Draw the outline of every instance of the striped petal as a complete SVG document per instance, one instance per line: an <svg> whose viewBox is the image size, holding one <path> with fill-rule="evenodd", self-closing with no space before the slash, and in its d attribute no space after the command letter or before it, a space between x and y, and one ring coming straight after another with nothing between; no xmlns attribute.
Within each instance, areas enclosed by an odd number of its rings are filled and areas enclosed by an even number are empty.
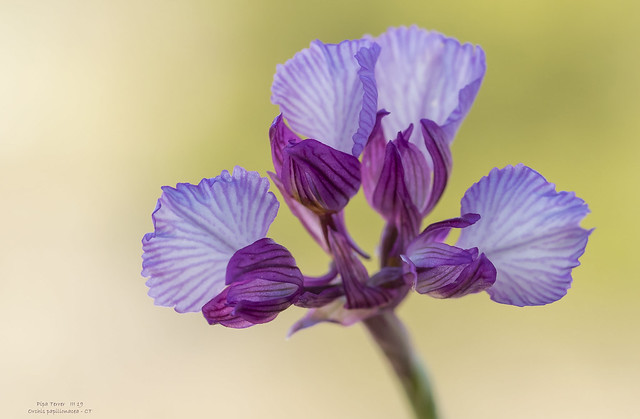
<svg viewBox="0 0 640 419"><path fill-rule="evenodd" d="M302 291L303 278L291 253L284 247L267 238L263 238L237 251L230 260L227 267L226 283L231 285L206 304L202 310L204 316L210 324L222 324L228 327L243 328L248 326L245 322L253 324L265 323L271 321L281 312L295 302Z"/></svg>
<svg viewBox="0 0 640 419"><path fill-rule="evenodd" d="M204 304L221 292L225 285L225 274L228 262L236 251L264 237L278 210L278 203L274 195L268 191L269 181L255 173L236 166L232 175L225 171L221 175L211 179L204 179L197 185L182 183L174 187L163 187L163 193L152 216L155 231L145 235L142 241L144 250L142 275L148 278L149 295L154 298L157 305L173 307L179 312L199 312Z"/></svg>
<svg viewBox="0 0 640 419"><path fill-rule="evenodd" d="M408 28L404 27L392 28L375 39L381 47L381 53L375 71L375 75L378 85L378 108L385 109L391 113L385 120L384 131L386 138L395 138L397 132L405 129L411 124L418 126L419 121L424 118L434 121L446 131L448 142L452 141L459 126L471 107L483 79L486 68L484 51L479 47L468 44L462 45L455 39L413 26ZM420 146L419 133L414 133L411 140Z"/></svg>
<svg viewBox="0 0 640 419"><path fill-rule="evenodd" d="M590 231L581 228L579 224L589 211L584 201L571 192L555 192L555 185L548 182L539 173L521 164L516 166L508 166L501 170L495 169L467 190L462 200L462 213L477 213L482 217L473 225L462 230L457 247L478 247L496 267L497 277L495 284L487 291L495 302L519 306L541 305L553 302L564 296L571 285L571 270L579 264L578 258L584 253Z"/></svg>
<svg viewBox="0 0 640 419"><path fill-rule="evenodd" d="M272 86L272 103L279 105L282 113L294 131L308 138L316 139L331 147L346 153L359 155L374 125L377 108L377 91L375 83L374 67L381 49L369 40L344 41L339 44L326 44L315 40L310 47L299 52L283 65L278 65Z"/></svg>
<svg viewBox="0 0 640 419"><path fill-rule="evenodd" d="M281 182L288 195L294 198L306 207L318 214L332 213L340 211L358 191L361 182L360 163L357 158L347 153L341 152L313 139L308 139L294 145L290 145L284 148Z"/></svg>

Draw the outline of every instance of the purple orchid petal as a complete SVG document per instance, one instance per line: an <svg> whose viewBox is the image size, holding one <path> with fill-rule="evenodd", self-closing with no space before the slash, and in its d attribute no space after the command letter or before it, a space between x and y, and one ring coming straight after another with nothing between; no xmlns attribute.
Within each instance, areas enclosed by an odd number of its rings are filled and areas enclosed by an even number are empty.
<svg viewBox="0 0 640 419"><path fill-rule="evenodd" d="M444 265L463 265L471 263L474 258L473 252L456 247L448 245L444 243L433 242L419 247L414 242L407 253L407 256L413 263L422 268L432 268Z"/></svg>
<svg viewBox="0 0 640 419"><path fill-rule="evenodd" d="M496 277L496 271L492 264L483 254L479 256L476 248L468 249L467 250L441 243L432 243L402 257L405 264L405 269L414 275L414 287L418 293L427 294L436 298L450 298L459 297L484 290L494 284Z"/></svg>
<svg viewBox="0 0 640 419"><path fill-rule="evenodd" d="M295 303L296 306L306 308L317 308L329 304L336 299L344 296L344 288L340 285L336 285L332 286L313 288L305 287L305 291L301 294Z"/></svg>
<svg viewBox="0 0 640 419"><path fill-rule="evenodd" d="M418 233L422 217L409 192L405 179L405 172L399 148L396 141L387 142L384 162L373 196L370 200L374 208L384 217L387 222L381 241L380 252L385 264L389 263L398 258L408 244Z"/></svg>
<svg viewBox="0 0 640 419"><path fill-rule="evenodd" d="M360 163L358 159L349 154L341 152L313 139L307 139L297 144L287 146L284 150L284 159L281 180L286 192L306 207L319 214L339 212L357 192L360 186Z"/></svg>
<svg viewBox="0 0 640 419"><path fill-rule="evenodd" d="M287 336L290 337L297 332L323 322L328 322L338 324L345 326L349 326L378 313L380 309L377 307L365 309L349 309L345 308L345 298L343 297L321 307L309 309L304 317L295 323L290 329Z"/></svg>
<svg viewBox="0 0 640 419"><path fill-rule="evenodd" d="M260 324L272 321L278 314L291 306L297 299L302 289L294 284L284 282L280 283L266 280L257 279L252 281L237 283L230 286L227 298L227 304L235 308L234 313L246 320L255 324ZM203 310L207 319L212 324L211 318L206 315L206 310Z"/></svg>
<svg viewBox="0 0 640 419"><path fill-rule="evenodd" d="M272 158L275 170L278 177L281 176L283 160L284 148L290 144L295 144L302 141L296 134L287 127L281 114L274 119L274 120L269 130L269 135L271 144Z"/></svg>
<svg viewBox="0 0 640 419"><path fill-rule="evenodd" d="M358 157L363 150L373 129L376 122L377 110L377 89L374 70L375 70L375 65L380 53L380 45L374 44L369 48L361 48L355 56L360 68L358 71L358 76L362 84L363 90L363 101L362 108L359 115L358 131L353 136L353 142L352 155Z"/></svg>
<svg viewBox="0 0 640 419"><path fill-rule="evenodd" d="M370 286L383 288L390 298L387 303L377 307L357 309L348 309L345 296L340 296L335 300L309 310L305 316L293 325L288 334L289 337L298 331L315 325L324 322L336 323L345 326L349 326L360 321L377 314L382 310L387 310L397 306L404 298L412 286L405 278L402 268L386 267L374 275L369 279L368 284ZM338 293L339 289L334 289L330 292ZM295 304L300 306L300 300Z"/></svg>
<svg viewBox="0 0 640 419"><path fill-rule="evenodd" d="M255 172L249 172L237 166L231 176L226 170L218 178L204 179L197 185L180 183L175 188L163 187L163 193L152 216L155 231L145 235L142 241L144 253L142 275L148 278L149 295L155 299L155 304L165 306L175 306L175 310L182 313L199 311L205 303L221 292L224 286L226 268L229 260L236 251L265 236L268 229L277 214L278 203L274 195L268 191L269 181Z"/></svg>
<svg viewBox="0 0 640 419"><path fill-rule="evenodd" d="M296 264L295 260L287 249L268 238L263 238L237 251L230 260L227 267L226 283L231 285L220 294L204 305L202 311L207 321L211 324L242 320L254 324L264 323L273 320L278 313L289 307L295 302L302 291L303 277ZM243 327L247 327L244 323L240 323Z"/></svg>
<svg viewBox="0 0 640 419"><path fill-rule="evenodd" d="M333 229L329 227L327 236L336 267L341 277L347 302L346 307L350 309L370 308L383 305L389 301L392 297L390 293L380 288L367 286L366 282L369 278L368 273L361 261L356 257L350 244L346 237Z"/></svg>
<svg viewBox="0 0 640 419"><path fill-rule="evenodd" d="M422 213L424 215L428 214L435 206L441 197L448 181L452 166L452 159L449 144L447 144L446 139L442 130L436 123L427 119L421 119L421 123L424 141L428 153L431 159L434 171L433 176L433 184L430 191L429 199Z"/></svg>
<svg viewBox="0 0 640 419"><path fill-rule="evenodd" d="M285 202L291 211L300 221L305 228L313 238L321 247L325 252L330 253L328 245L325 240L321 222L318 215L303 205L288 194L278 176L271 172L267 172L276 186L281 193Z"/></svg>
<svg viewBox="0 0 640 419"><path fill-rule="evenodd" d="M386 151L386 142L382 129L382 119L390 114L384 110L377 112L376 121L374 127L363 152L361 169L362 177L362 185L365 196L370 205L374 206L372 200L380 175L384 162Z"/></svg>
<svg viewBox="0 0 640 419"><path fill-rule="evenodd" d="M405 252L409 254L418 251L417 249L428 245L434 242L441 242L445 240L452 228L465 228L477 222L480 218L479 214L467 213L458 218L454 218L431 224L420 233L420 235L414 239Z"/></svg>
<svg viewBox="0 0 640 419"><path fill-rule="evenodd" d="M328 271L324 274L320 276L311 276L305 275L303 278L305 288L310 287L322 287L328 285L337 278L338 274L337 268L335 267L335 263L331 262Z"/></svg>
<svg viewBox="0 0 640 419"><path fill-rule="evenodd" d="M495 266L498 272L495 285L487 290L493 300L500 303L522 306L548 304L563 297L571 285L571 269L579 265L579 258L584 252L590 231L580 227L580 221L590 212L584 201L571 192L555 192L555 185L546 181L544 177L529 167L520 164L514 167L508 166L501 170L493 169L490 174L469 188L462 200L462 212L472 212L480 214L482 218L475 224L462 230L457 245L463 247L475 246L485 253Z"/></svg>
<svg viewBox="0 0 640 419"><path fill-rule="evenodd" d="M337 233L346 238L347 242L352 249L361 256L365 259L370 259L370 255L363 250L355 241L351 236L346 226L344 211L340 211L334 214L331 214L330 219L331 217L330 223L337 232Z"/></svg>
<svg viewBox="0 0 640 419"><path fill-rule="evenodd" d="M230 288L227 288L217 295L204 306L202 310L205 317L209 322L211 324L220 324L226 327L239 329L253 326L255 323L246 320L237 314L235 312L235 308L227 303L227 298Z"/></svg>
<svg viewBox="0 0 640 419"><path fill-rule="evenodd" d="M278 65L272 86L272 103L279 105L282 113L289 123L293 130L307 137L318 139L330 146L345 153L361 150L373 127L377 108L377 92L373 70L380 48L369 40L344 41L339 44L324 44L319 41L312 42L309 48L301 51L283 65Z"/></svg>
<svg viewBox="0 0 640 419"><path fill-rule="evenodd" d="M451 142L459 126L469 110L478 91L486 69L484 52L480 47L467 44L462 45L454 39L413 26L409 28L403 27L390 29L375 39L382 49L375 71L378 82L378 98L379 108L384 108L392 112L385 122L384 130L386 138L394 138L396 133L404 129L411 124L415 125L423 118L430 119L443 128L447 135L447 142ZM414 143L419 145L417 138Z"/></svg>
<svg viewBox="0 0 640 419"><path fill-rule="evenodd" d="M392 141L386 144L385 151L385 155L379 178L371 199L373 207L388 221L392 221L397 218L407 204L417 211L412 201L406 186L402 159L396 143Z"/></svg>
<svg viewBox="0 0 640 419"><path fill-rule="evenodd" d="M238 282L253 281L258 279L262 280L295 284L297 287L301 287L303 283L303 277L292 255L287 249L268 238L263 238L235 252L229 261L227 267L225 284L232 284Z"/></svg>
<svg viewBox="0 0 640 419"><path fill-rule="evenodd" d="M418 147L408 141L408 137L404 133L399 135L395 141L401 158L403 168L405 184L409 195L413 203L421 215L425 214L429 209L427 207L430 195L433 196L431 192L431 167L427 160ZM408 131L409 136L412 130L411 125ZM436 171L436 175L440 174Z"/></svg>

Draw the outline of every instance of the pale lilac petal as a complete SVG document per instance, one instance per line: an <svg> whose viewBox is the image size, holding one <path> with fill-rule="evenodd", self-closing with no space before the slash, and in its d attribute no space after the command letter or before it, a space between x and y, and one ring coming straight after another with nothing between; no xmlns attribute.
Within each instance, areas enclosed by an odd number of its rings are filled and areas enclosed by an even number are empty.
<svg viewBox="0 0 640 419"><path fill-rule="evenodd" d="M521 164L514 167L508 166L501 170L495 169L467 190L461 204L463 213L478 213L482 218L473 225L462 230L457 246L464 247L478 247L480 251L485 253L497 269L497 279L494 286L487 290L493 300L502 303L520 306L548 304L563 297L571 285L571 269L579 265L578 258L583 254L590 232L580 227L580 221L590 212L584 201L571 192L555 192L555 185L548 183L539 173Z"/></svg>
<svg viewBox="0 0 640 419"><path fill-rule="evenodd" d="M225 171L218 177L211 179L203 179L198 185L178 184L175 188L163 187L163 193L153 214L155 231L143 237L143 276L148 277L149 295L154 298L157 305L173 307L179 312L191 312L200 311L204 304L221 292L225 284L225 274L228 261L236 251L264 237L278 210L278 203L274 195L268 191L269 181L255 172L249 172L237 166L232 175Z"/></svg>
<svg viewBox="0 0 640 419"><path fill-rule="evenodd" d="M319 41L312 42L309 48L301 51L283 65L278 65L272 86L271 102L280 106L281 111L293 130L304 137L316 139L336 149L346 153L352 153L354 146L354 135L357 144L364 145L374 125L377 108L375 90L375 82L372 70L378 55L379 48L369 40L344 41L339 44L324 44Z"/></svg>
<svg viewBox="0 0 640 419"><path fill-rule="evenodd" d="M411 124L417 125L421 119L428 118L445 129L449 143L468 112L478 91L486 69L484 52L480 47L467 44L462 45L455 39L413 26L408 28L404 27L390 29L375 39L382 49L375 71L378 88L378 107L386 109L392 114L385 120L384 129L386 138L394 138L397 132L405 129ZM414 134L412 142L419 144L419 135Z"/></svg>

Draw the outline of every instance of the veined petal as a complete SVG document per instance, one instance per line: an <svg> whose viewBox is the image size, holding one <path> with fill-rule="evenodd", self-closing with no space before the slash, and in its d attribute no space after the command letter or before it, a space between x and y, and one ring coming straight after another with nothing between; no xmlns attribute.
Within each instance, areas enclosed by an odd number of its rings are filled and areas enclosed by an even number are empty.
<svg viewBox="0 0 640 419"><path fill-rule="evenodd" d="M340 297L344 297L344 288L340 285L332 285L330 286L310 288L306 286L304 291L295 302L295 305L304 308L316 308L325 306Z"/></svg>
<svg viewBox="0 0 640 419"><path fill-rule="evenodd" d="M387 142L384 163L373 196L370 200L374 208L388 221L381 240L380 251L385 264L392 263L392 260L397 259L412 239L418 235L421 219L421 214L408 190L405 178L405 172L399 148L396 141Z"/></svg>
<svg viewBox="0 0 640 419"><path fill-rule="evenodd" d="M284 148L291 144L295 144L302 141L285 123L281 113L274 120L269 130L270 144L271 142L272 159L274 166L275 172L279 178L281 175L284 156Z"/></svg>
<svg viewBox="0 0 640 419"><path fill-rule="evenodd" d="M378 107L386 109L392 113L385 121L384 130L386 138L394 138L396 133L404 129L411 124L417 125L422 118L430 119L442 127L447 134L448 143L452 141L459 126L469 110L478 91L486 69L484 52L480 47L467 44L461 45L458 41L435 32L431 32L413 26L408 28L404 27L390 29L375 39L382 49L375 72L378 83ZM420 142L417 138L412 140L416 145Z"/></svg>
<svg viewBox="0 0 640 419"><path fill-rule="evenodd" d="M386 148L386 142L382 129L382 121L389 113L384 110L380 110L377 114L375 124L362 155L361 174L362 172L362 185L365 196L370 205L373 206L372 200L380 175L384 163Z"/></svg>
<svg viewBox="0 0 640 419"><path fill-rule="evenodd" d="M347 302L346 307L350 309L370 308L383 305L389 302L393 296L392 293L381 288L368 286L367 282L369 278L367 270L360 260L356 257L347 237L332 228L328 228L328 232L327 237L337 270L341 277Z"/></svg>
<svg viewBox="0 0 640 419"><path fill-rule="evenodd" d="M416 281L415 286L416 291L422 294L427 294L433 297L442 299L449 298L455 298L478 292L485 290L493 285L496 279L496 270L492 263L488 260L484 254L477 255L477 249L475 252L475 258L472 262L458 265L442 265L425 269L415 268Z"/></svg>
<svg viewBox="0 0 640 419"><path fill-rule="evenodd" d="M422 213L424 215L428 214L435 206L444 192L452 167L452 159L450 151L450 147L446 140L444 131L433 121L426 119L421 119L421 124L425 147L432 163L433 169L433 184L430 188L428 201Z"/></svg>
<svg viewBox="0 0 640 419"><path fill-rule="evenodd" d="M339 212L357 192L361 183L360 162L354 156L337 150L313 139L308 139L296 144L285 147L281 181L287 193L308 208L319 214Z"/></svg>
<svg viewBox="0 0 640 419"><path fill-rule="evenodd" d="M225 284L231 284L239 282L252 281L257 279L276 282L289 283L301 287L303 283L303 277L291 253L284 247L268 238L263 238L258 240L250 245L236 251L229 261L227 267Z"/></svg>
<svg viewBox="0 0 640 419"><path fill-rule="evenodd" d="M241 319L252 324L259 324L273 320L279 313L293 304L302 291L303 277L293 257L287 249L268 238L263 238L237 251L230 260L227 267L227 278L226 283L231 285L220 294L204 305L202 312L209 323L226 325L232 321L237 322L240 326L227 326L230 327L248 327L238 319Z"/></svg>
<svg viewBox="0 0 640 419"><path fill-rule="evenodd" d="M407 253L407 257L414 263L423 268L432 268L443 265L462 265L471 263L474 258L474 253L463 249L443 243L434 242L420 247L414 247ZM477 250L475 253L477 255Z"/></svg>
<svg viewBox="0 0 640 419"><path fill-rule="evenodd" d="M358 76L362 84L363 90L363 95L362 108L359 115L358 130L353 136L353 142L352 155L358 158L365 146L376 122L377 109L377 88L374 71L376 62L380 53L380 46L374 43L370 48L361 48L355 56L360 68L358 71Z"/></svg>
<svg viewBox="0 0 640 419"><path fill-rule="evenodd" d="M330 146L345 153L360 152L374 125L377 108L377 93L373 69L379 53L379 47L369 40L344 41L339 44L325 44L319 41L312 42L309 48L301 51L283 65L278 65L272 86L272 103L279 105L282 113L289 123L293 130L306 137L317 139Z"/></svg>
<svg viewBox="0 0 640 419"><path fill-rule="evenodd" d="M329 249L325 239L320 220L316 213L315 213L293 198L286 190L279 177L275 174L271 172L267 172L281 193L285 202L293 214L297 217L308 232L321 247L325 252L329 253Z"/></svg>
<svg viewBox="0 0 640 419"><path fill-rule="evenodd" d="M493 169L490 174L469 188L462 200L462 213L471 212L480 214L481 218L477 223L462 230L457 245L463 247L475 246L488 257L497 269L497 279L494 285L487 290L493 300L502 303L520 306L548 304L563 297L571 285L571 269L579 265L578 259L584 252L590 231L580 227L580 221L590 212L584 201L571 192L556 192L555 185L546 181L544 177L529 167L520 164L499 169Z"/></svg>
<svg viewBox="0 0 640 419"><path fill-rule="evenodd" d="M220 324L226 327L241 329L239 328L246 328L254 325L254 323L246 320L237 314L235 312L235 308L227 303L227 298L230 288L225 288L221 293L217 295L204 306L202 311L205 317L210 324Z"/></svg>
<svg viewBox="0 0 640 419"><path fill-rule="evenodd" d="M145 235L142 241L144 250L142 275L148 278L149 295L154 298L157 305L174 307L177 312L199 312L204 304L223 290L228 261L236 251L264 237L278 210L278 203L274 195L268 191L269 181L255 173L236 166L232 175L225 171L221 175L211 179L204 179L197 185L182 183L173 188L163 187L163 193L152 216L155 231Z"/></svg>
<svg viewBox="0 0 640 419"><path fill-rule="evenodd" d="M412 274L415 289L418 293L425 294L438 298L448 298L457 297L481 291L494 284L496 277L496 271L494 267L484 254L480 255L477 248L465 249L429 240L433 235L443 230L448 230L453 226L462 228L470 225L465 218L448 220L428 227L433 227L431 231L426 230L408 246L406 255L402 255L403 265L406 274Z"/></svg>
<svg viewBox="0 0 640 419"><path fill-rule="evenodd" d="M418 212L422 215L426 213L429 196L432 194L431 179L431 167L424 155L417 146L409 142L407 137L403 134L399 134L395 142L401 158L404 175L404 179L407 191Z"/></svg>
<svg viewBox="0 0 640 419"><path fill-rule="evenodd" d="M434 223L425 228L422 233L411 242L406 251L407 254L411 254L420 250L418 249L434 242L441 242L445 240L452 228L465 228L477 222L481 217L477 214L469 213L457 218L448 219L440 222Z"/></svg>

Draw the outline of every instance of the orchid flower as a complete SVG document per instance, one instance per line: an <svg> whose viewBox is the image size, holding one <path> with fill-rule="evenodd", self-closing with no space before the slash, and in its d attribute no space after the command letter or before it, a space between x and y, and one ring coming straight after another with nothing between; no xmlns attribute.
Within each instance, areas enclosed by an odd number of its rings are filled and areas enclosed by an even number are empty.
<svg viewBox="0 0 640 419"><path fill-rule="evenodd" d="M420 228L443 194L452 169L451 144L482 83L486 68L483 49L416 27L391 28L382 35L328 45L317 40L276 69L271 99L281 110L269 130L274 171L269 174L289 208L332 261L327 273L320 277L303 276L291 251L266 236L279 207L266 178L239 167L198 183L165 187L153 214L154 232L143 236L143 276L148 277L149 294L158 305L173 307L179 312L201 311L208 322L238 329L268 322L292 305L310 309L289 333L326 321L347 325L363 322L387 356L401 380L418 417L435 417L434 402L405 330L393 311L411 290L437 298L453 298L484 291L497 303L519 306L544 305L561 299L572 284L571 270L580 264L590 232L579 225L589 211L584 201L569 192L559 192L542 175L522 164L495 169L469 188L461 200L461 215ZM370 275L361 260L368 257L349 234L342 211L362 186L367 202L385 221L379 246L380 270ZM454 245L444 242L453 228L462 230Z"/></svg>

